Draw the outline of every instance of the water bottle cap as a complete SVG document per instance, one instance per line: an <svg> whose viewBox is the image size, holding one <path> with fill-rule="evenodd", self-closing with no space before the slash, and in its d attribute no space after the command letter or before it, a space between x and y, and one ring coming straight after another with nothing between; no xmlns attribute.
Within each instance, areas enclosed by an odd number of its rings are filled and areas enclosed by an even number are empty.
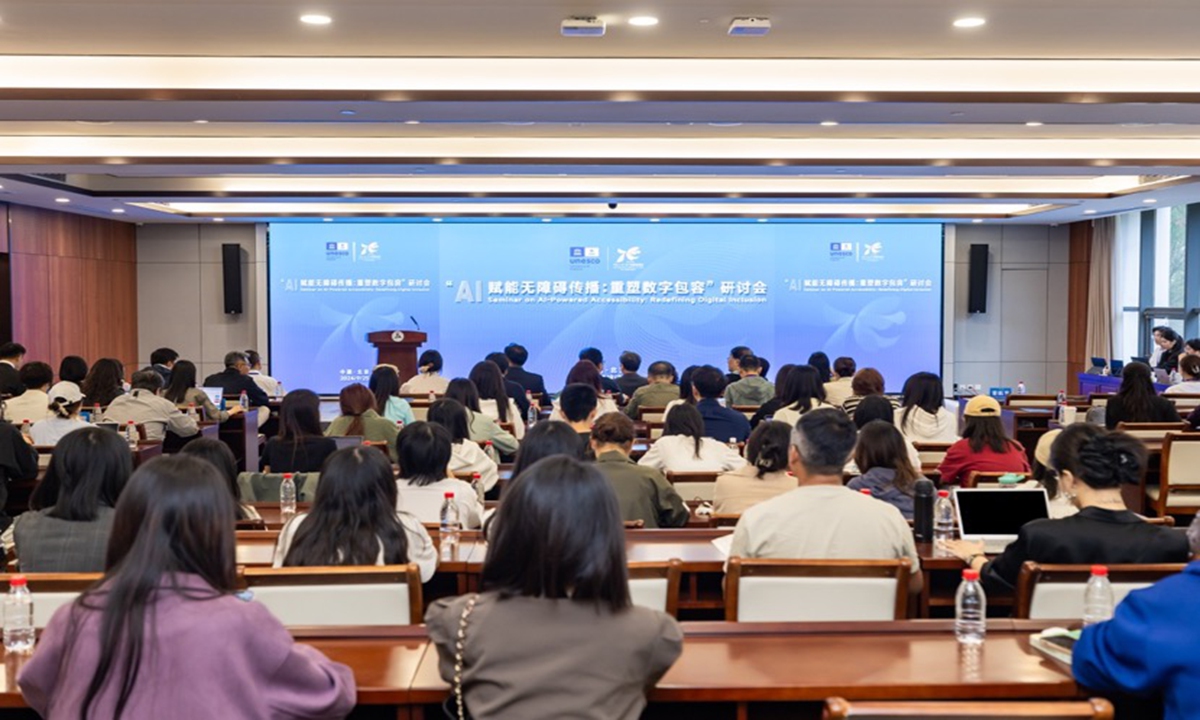
<svg viewBox="0 0 1200 720"><path fill-rule="evenodd" d="M473 479L477 480L481 478L481 473L475 472L476 473L472 473L472 479Z"/></svg>
<svg viewBox="0 0 1200 720"><path fill-rule="evenodd" d="M444 494L444 498L446 499L450 499L454 498L454 493L452 492L445 492Z"/></svg>
<svg viewBox="0 0 1200 720"><path fill-rule="evenodd" d="M286 479L291 479L293 478L293 474L291 473L284 473L283 476Z"/></svg>
<svg viewBox="0 0 1200 720"><path fill-rule="evenodd" d="M25 424L31 423L29 419L24 419L23 422Z"/></svg>
<svg viewBox="0 0 1200 720"><path fill-rule="evenodd" d="M1091 568L1091 576L1107 577L1109 572L1107 566L1101 565L1093 565Z"/></svg>
<svg viewBox="0 0 1200 720"><path fill-rule="evenodd" d="M493 445L493 441L489 440L488 440L484 443L488 446L492 446Z"/></svg>
<svg viewBox="0 0 1200 720"><path fill-rule="evenodd" d="M979 571L972 569L964 569L962 575L963 580L973 581L977 581L979 578Z"/></svg>
<svg viewBox="0 0 1200 720"><path fill-rule="evenodd" d="M10 587L22 587L27 585L27 578L23 575L15 575L10 578Z"/></svg>
<svg viewBox="0 0 1200 720"><path fill-rule="evenodd" d="M948 498L949 496L949 491L947 490L939 490L938 492L938 496L944 498Z"/></svg>
<svg viewBox="0 0 1200 720"><path fill-rule="evenodd" d="M872 491L868 488L860 488L860 493L867 496L871 496L872 495Z"/></svg>

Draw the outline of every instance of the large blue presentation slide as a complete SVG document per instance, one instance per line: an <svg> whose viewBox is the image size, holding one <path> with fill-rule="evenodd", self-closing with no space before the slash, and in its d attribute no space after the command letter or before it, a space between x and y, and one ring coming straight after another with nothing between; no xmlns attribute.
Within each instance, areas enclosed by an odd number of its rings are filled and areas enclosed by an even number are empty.
<svg viewBox="0 0 1200 720"><path fill-rule="evenodd" d="M422 330L430 335L426 347L442 351L447 377L466 376L475 362L515 341L529 348L527 369L545 375L547 389L557 393L582 347L601 348L610 371L624 349L640 353L644 364L665 359L678 367L707 363L723 368L731 346L747 345L777 368L786 363L802 363L818 349L832 359L845 354L884 373L889 391L899 391L906 377L917 371L941 371L943 226L935 224L848 224L689 222L633 223L559 222L327 223L275 223L269 229L269 276L270 370L290 389L305 388L332 394L348 383L365 382L377 358L366 334L380 330Z"/></svg>

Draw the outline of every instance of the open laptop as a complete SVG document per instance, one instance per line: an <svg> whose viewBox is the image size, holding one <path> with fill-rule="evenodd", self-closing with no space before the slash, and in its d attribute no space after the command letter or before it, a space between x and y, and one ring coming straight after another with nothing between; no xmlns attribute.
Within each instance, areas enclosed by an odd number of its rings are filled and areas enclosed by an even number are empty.
<svg viewBox="0 0 1200 720"><path fill-rule="evenodd" d="M1028 522L1049 517L1048 498L1043 488L987 488L967 489L959 488L954 493L960 537L970 541L983 541L985 553L992 554L1000 553L1007 545L1016 540L1019 529Z"/></svg>
<svg viewBox="0 0 1200 720"><path fill-rule="evenodd" d="M201 389L209 398L214 405L220 410L225 408L224 401L224 389L220 387L202 387Z"/></svg>
<svg viewBox="0 0 1200 720"><path fill-rule="evenodd" d="M1111 375L1115 377L1121 377L1123 372L1124 361L1115 359L1111 361Z"/></svg>

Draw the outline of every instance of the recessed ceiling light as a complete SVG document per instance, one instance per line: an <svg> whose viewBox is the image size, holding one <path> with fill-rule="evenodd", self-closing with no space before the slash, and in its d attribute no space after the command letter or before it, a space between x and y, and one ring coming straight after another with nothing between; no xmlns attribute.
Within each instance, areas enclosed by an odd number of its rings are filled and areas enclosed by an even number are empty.
<svg viewBox="0 0 1200 720"><path fill-rule="evenodd" d="M421 124L419 120L408 120L403 122L405 123L403 124L410 125L417 125Z"/></svg>
<svg viewBox="0 0 1200 720"><path fill-rule="evenodd" d="M954 27L959 28L975 28L983 26L987 22L985 18L972 16L973 17L965 17L957 19L953 22Z"/></svg>
<svg viewBox="0 0 1200 720"><path fill-rule="evenodd" d="M1153 198L1148 198L1143 200L1143 203L1148 204L1153 204L1158 202L1157 199Z"/></svg>
<svg viewBox="0 0 1200 720"><path fill-rule="evenodd" d="M552 219L550 218L541 218L541 222L545 223L549 223L552 222Z"/></svg>
<svg viewBox="0 0 1200 720"><path fill-rule="evenodd" d="M111 212L115 214L123 214L127 211L121 208L113 208Z"/></svg>
<svg viewBox="0 0 1200 720"><path fill-rule="evenodd" d="M353 116L357 114L356 110L348 109L344 109L340 111L340 115L347 116Z"/></svg>
<svg viewBox="0 0 1200 720"><path fill-rule="evenodd" d="M972 223L978 224L983 222L983 220L978 218L972 220Z"/></svg>
<svg viewBox="0 0 1200 720"><path fill-rule="evenodd" d="M323 222L332 222L333 220L332 218L326 217L327 218L323 218Z"/></svg>
<svg viewBox="0 0 1200 720"><path fill-rule="evenodd" d="M1040 127L1044 125L1044 123L1039 121L1029 121L1024 124L1028 127Z"/></svg>
<svg viewBox="0 0 1200 720"><path fill-rule="evenodd" d="M332 18L329 16L321 14L305 14L300 17L301 22L309 25L320 26L328 25L332 23Z"/></svg>
<svg viewBox="0 0 1200 720"><path fill-rule="evenodd" d="M1088 209L1083 211L1085 215L1086 214L1095 214L1098 212L1094 209Z"/></svg>
<svg viewBox="0 0 1200 720"><path fill-rule="evenodd" d="M660 218L650 218L649 221L653 223L657 223L660 222Z"/></svg>
<svg viewBox="0 0 1200 720"><path fill-rule="evenodd" d="M55 199L55 202L58 203L62 204L66 204L71 202L69 198L61 197Z"/></svg>
<svg viewBox="0 0 1200 720"><path fill-rule="evenodd" d="M829 127L838 126L839 122L835 120L827 120L821 122L820 125L824 127Z"/></svg>
<svg viewBox="0 0 1200 720"><path fill-rule="evenodd" d="M873 218L866 218L865 221L867 223L875 223L877 219Z"/></svg>
<svg viewBox="0 0 1200 720"><path fill-rule="evenodd" d="M210 120L204 119L198 119L193 121L194 124L208 124Z"/></svg>
<svg viewBox="0 0 1200 720"><path fill-rule="evenodd" d="M443 218L434 218L433 217L432 222L438 223L443 222Z"/></svg>
<svg viewBox="0 0 1200 720"><path fill-rule="evenodd" d="M769 221L768 220L767 218L759 218L758 217L757 222L761 223L765 223Z"/></svg>
<svg viewBox="0 0 1200 720"><path fill-rule="evenodd" d="M213 218L213 222L223 222L225 221L224 218L218 218L220 217L216 218Z"/></svg>
<svg viewBox="0 0 1200 720"><path fill-rule="evenodd" d="M659 22L658 18L653 16L635 16L628 19L628 24L639 27L648 27L657 25Z"/></svg>

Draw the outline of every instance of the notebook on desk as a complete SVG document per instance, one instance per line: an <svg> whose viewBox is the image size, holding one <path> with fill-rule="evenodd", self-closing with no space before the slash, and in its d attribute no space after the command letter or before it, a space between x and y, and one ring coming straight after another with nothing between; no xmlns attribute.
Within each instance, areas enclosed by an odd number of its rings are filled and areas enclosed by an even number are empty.
<svg viewBox="0 0 1200 720"><path fill-rule="evenodd" d="M1045 490L1040 488L993 488L957 489L954 494L960 537L967 541L983 542L985 553L994 554L1002 552L1006 546L1015 540L1021 527L1029 521L1050 517L1048 499Z"/></svg>

